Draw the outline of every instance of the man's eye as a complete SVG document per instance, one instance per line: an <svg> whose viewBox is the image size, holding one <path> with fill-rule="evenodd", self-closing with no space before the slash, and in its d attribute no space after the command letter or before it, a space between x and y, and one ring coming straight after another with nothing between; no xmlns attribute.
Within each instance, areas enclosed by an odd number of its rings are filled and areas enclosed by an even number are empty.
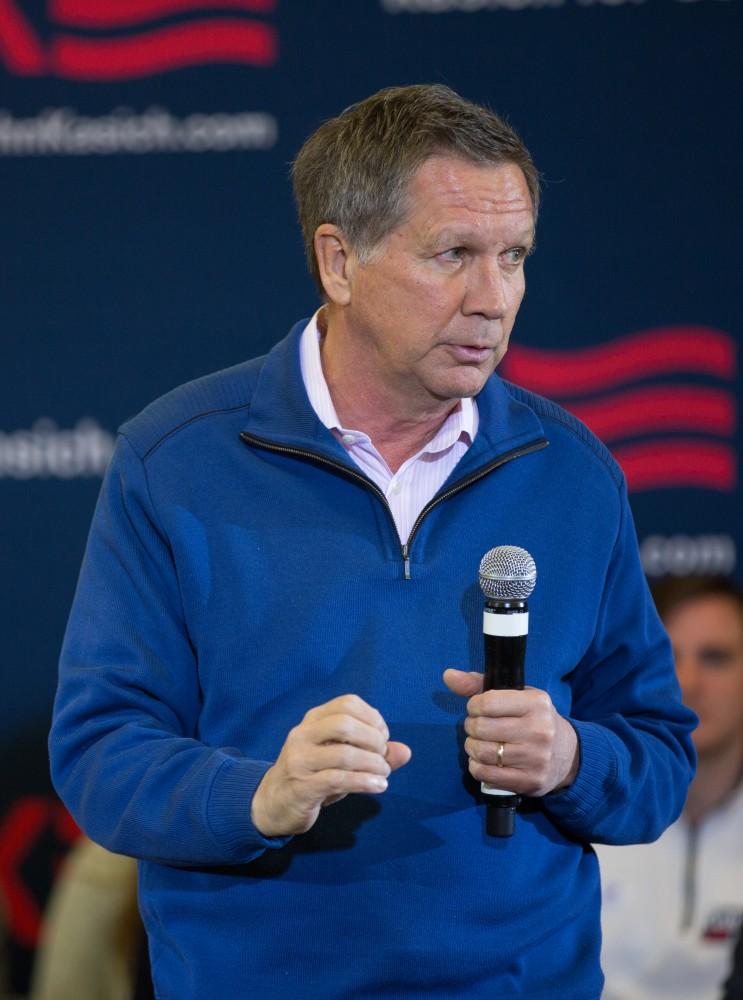
<svg viewBox="0 0 743 1000"><path fill-rule="evenodd" d="M443 259L448 260L457 261L462 259L465 253L465 247L456 247L443 251L440 255Z"/></svg>
<svg viewBox="0 0 743 1000"><path fill-rule="evenodd" d="M734 655L733 651L725 648L712 646L702 648L699 652L699 661L704 666L716 669L723 669L728 667L734 661Z"/></svg>
<svg viewBox="0 0 743 1000"><path fill-rule="evenodd" d="M517 247L509 249L505 252L505 256L508 262L509 263L515 265L519 264L526 258L526 249L523 247Z"/></svg>

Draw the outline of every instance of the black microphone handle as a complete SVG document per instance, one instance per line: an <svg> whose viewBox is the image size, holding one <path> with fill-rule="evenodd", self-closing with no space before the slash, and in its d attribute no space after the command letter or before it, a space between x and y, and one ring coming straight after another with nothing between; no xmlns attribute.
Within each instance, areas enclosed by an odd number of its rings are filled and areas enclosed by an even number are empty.
<svg viewBox="0 0 743 1000"><path fill-rule="evenodd" d="M483 623L485 660L484 690L524 689L524 666L528 625L528 609L526 600L513 600L503 601L488 599L485 606ZM514 831L516 810L522 799L518 794L501 790L483 781L480 788L487 798L486 819L486 830L489 835L500 837L511 836Z"/></svg>

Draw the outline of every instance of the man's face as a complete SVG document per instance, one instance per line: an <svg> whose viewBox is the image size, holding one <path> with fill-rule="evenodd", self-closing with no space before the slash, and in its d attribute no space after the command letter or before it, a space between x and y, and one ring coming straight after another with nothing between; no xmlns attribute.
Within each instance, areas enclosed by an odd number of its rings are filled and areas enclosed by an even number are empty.
<svg viewBox="0 0 743 1000"><path fill-rule="evenodd" d="M368 264L355 263L352 269L350 301L346 311L348 330L362 350L368 377L403 399L421 401L448 400L477 394L506 352L511 331L525 290L524 261L533 240L533 209L523 172L516 165L480 166L455 157L437 156L426 161L409 184L408 210L404 221L390 233Z"/></svg>
<svg viewBox="0 0 743 1000"><path fill-rule="evenodd" d="M677 672L685 703L699 715L700 723L693 737L699 756L713 755L743 743L743 618L734 600L723 594L689 599L673 609L665 622L673 647Z"/></svg>

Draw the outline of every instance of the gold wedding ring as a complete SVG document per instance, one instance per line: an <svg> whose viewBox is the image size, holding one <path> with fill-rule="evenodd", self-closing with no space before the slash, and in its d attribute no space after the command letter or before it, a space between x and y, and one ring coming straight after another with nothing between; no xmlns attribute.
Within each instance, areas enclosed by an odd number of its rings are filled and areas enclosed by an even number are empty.
<svg viewBox="0 0 743 1000"><path fill-rule="evenodd" d="M497 750L495 767L504 767L504 763L503 759L505 747L505 743L499 741Z"/></svg>

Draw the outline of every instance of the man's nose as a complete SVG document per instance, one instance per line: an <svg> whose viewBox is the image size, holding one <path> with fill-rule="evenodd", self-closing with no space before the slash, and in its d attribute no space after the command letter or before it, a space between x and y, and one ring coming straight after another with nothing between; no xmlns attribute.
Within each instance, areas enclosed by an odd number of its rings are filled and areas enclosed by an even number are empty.
<svg viewBox="0 0 743 1000"><path fill-rule="evenodd" d="M470 272L469 279L463 305L463 311L468 315L479 314L489 319L502 319L506 313L508 306L508 298L504 274L498 261L488 258L480 258Z"/></svg>
<svg viewBox="0 0 743 1000"><path fill-rule="evenodd" d="M694 700L699 686L699 671L692 657L680 657L676 655L676 671L682 693L682 699L686 704Z"/></svg>

